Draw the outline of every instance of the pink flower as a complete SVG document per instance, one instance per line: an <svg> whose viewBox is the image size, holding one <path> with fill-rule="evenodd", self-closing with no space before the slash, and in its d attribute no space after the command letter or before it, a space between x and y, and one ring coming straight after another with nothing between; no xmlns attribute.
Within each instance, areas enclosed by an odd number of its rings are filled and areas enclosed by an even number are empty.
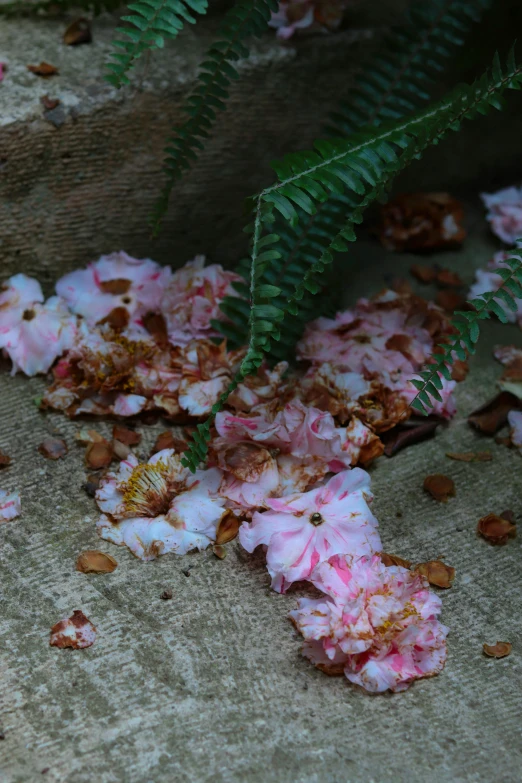
<svg viewBox="0 0 522 783"><path fill-rule="evenodd" d="M291 618L308 643L303 652L318 667L333 673L344 673L349 680L371 692L403 691L416 679L437 674L443 669L446 658L446 637L448 629L437 620L441 607L440 598L430 591L424 578L399 566L385 567L379 556L361 557L343 554L334 556L317 566L309 579L326 597L319 599L300 598L297 609L290 613Z"/></svg>
<svg viewBox="0 0 522 783"><path fill-rule="evenodd" d="M173 345L186 345L192 338L207 338L217 335L210 324L212 319L225 319L218 309L223 297L237 295L232 286L232 282L242 282L242 278L233 272L225 271L220 265L216 264L205 267L205 256L198 256L192 261L187 263L180 269L174 272L162 300L162 311L167 323L169 338Z"/></svg>
<svg viewBox="0 0 522 783"><path fill-rule="evenodd" d="M476 269L476 279L469 292L468 298L473 299L483 294L498 290L503 287L503 280L496 270L508 268L505 262L509 254L503 251L498 251L488 263L488 269ZM494 300L500 306L504 313L508 322L518 322L519 326L522 326L522 299L515 299L517 306L517 310L513 311L502 298L499 297Z"/></svg>
<svg viewBox="0 0 522 783"><path fill-rule="evenodd" d="M132 453L126 460L122 460L117 472L107 474L101 481L95 497L102 514L97 524L97 532L104 539L119 545L126 545L136 557L147 562L169 552L184 554L194 549L204 550L215 538L217 526L225 512L224 500L217 495L222 477L220 469L200 470L193 474L183 467L179 456L169 449L156 453L146 464L140 464Z"/></svg>
<svg viewBox="0 0 522 783"><path fill-rule="evenodd" d="M482 193L481 196L483 202L488 211L486 217L494 234L507 244L513 244L518 238L522 236L522 187L518 188L513 186L496 192L492 194Z"/></svg>
<svg viewBox="0 0 522 783"><path fill-rule="evenodd" d="M519 450L522 455L522 411L510 411L508 414L508 422L510 426L510 436L512 445L519 449Z"/></svg>
<svg viewBox="0 0 522 783"><path fill-rule="evenodd" d="M267 567L272 579L272 587L279 592L284 592L293 582L308 578L316 565L334 554L345 552L361 555L377 552L381 546L377 528L378 524L368 505L372 499L369 474L360 469L356 468L338 474L328 481L326 485L303 494L289 495L279 499L266 499L265 504L271 511L254 513L251 524L243 523L239 534L241 543L247 551L252 552L260 544L267 545Z"/></svg>
<svg viewBox="0 0 522 783"><path fill-rule="evenodd" d="M171 277L170 267L163 267L149 259L136 259L121 251L100 258L85 269L76 270L62 277L56 284L56 292L62 297L73 312L83 316L89 324L93 325L108 317L114 310L121 309L127 312L132 322L137 326L141 325L141 317L150 312L159 312L164 291Z"/></svg>
<svg viewBox="0 0 522 783"><path fill-rule="evenodd" d="M44 305L42 291L37 281L22 274L17 274L7 281L0 296L0 345L10 357L13 364L13 374L20 370L28 376L47 372L56 359L72 346L76 330L76 319L72 316L58 297L52 297Z"/></svg>
<svg viewBox="0 0 522 783"><path fill-rule="evenodd" d="M455 414L457 409L455 399L453 393L457 385L456 381L451 380L449 381L441 377L442 386L438 393L442 399L437 401L433 396L431 399L432 406L429 412L448 419L452 418ZM404 384L401 390L401 396L409 403L417 396L418 391L409 380L404 379Z"/></svg>
<svg viewBox="0 0 522 783"><path fill-rule="evenodd" d="M6 490L0 490L0 522L7 522L19 516L21 512L21 501L19 492L8 493Z"/></svg>
<svg viewBox="0 0 522 783"><path fill-rule="evenodd" d="M312 0L290 0L290 2L280 2L278 11L272 14L269 26L277 29L277 37L287 41L298 29L306 28L314 24L314 9Z"/></svg>

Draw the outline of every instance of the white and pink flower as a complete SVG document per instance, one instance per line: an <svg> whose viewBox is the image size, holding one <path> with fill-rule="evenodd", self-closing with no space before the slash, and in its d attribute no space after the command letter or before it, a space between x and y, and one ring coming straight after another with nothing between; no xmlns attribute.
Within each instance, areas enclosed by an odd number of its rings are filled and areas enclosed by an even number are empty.
<svg viewBox="0 0 522 783"><path fill-rule="evenodd" d="M21 500L19 492L17 491L10 493L4 490L0 490L0 522L6 522L16 518L21 514Z"/></svg>
<svg viewBox="0 0 522 783"><path fill-rule="evenodd" d="M498 273L498 269L505 269L509 268L505 262L509 255L506 251L498 251L489 262L486 269L479 269L475 271L476 279L470 289L468 297L472 299L480 295L499 290L503 285L502 277ZM495 301L500 306L504 313L507 321L513 323L518 322L519 326L522 326L522 299L515 299L517 308L514 312L501 297L496 297Z"/></svg>
<svg viewBox="0 0 522 783"><path fill-rule="evenodd" d="M493 193L482 193L481 198L488 211L486 217L490 224L492 232L507 244L514 244L518 238L522 237L522 187L512 186Z"/></svg>
<svg viewBox="0 0 522 783"><path fill-rule="evenodd" d="M41 287L37 281L22 274L18 274L7 280L0 295L0 346L11 359L13 375L19 370L30 376L47 372L56 359L72 346L76 332L76 320L69 312L60 297L51 297L44 305Z"/></svg>
<svg viewBox="0 0 522 783"><path fill-rule="evenodd" d="M126 545L136 557L147 562L169 552L184 554L194 549L202 550L215 540L217 527L225 511L224 500L217 495L223 475L218 468L197 471L193 474L181 464L181 459L171 448L156 453L146 464L140 464L132 453L126 460L122 460L117 472L107 474L101 481L96 494L96 500L102 514L96 526L99 536L118 545Z"/></svg>
<svg viewBox="0 0 522 783"><path fill-rule="evenodd" d="M372 499L369 475L363 470L357 468L337 474L323 486L305 493L265 499L265 504L269 510L263 513L257 512L253 515L252 522L243 524L239 534L241 543L247 551L252 552L260 544L267 545L267 567L272 579L272 587L279 592L284 592L295 581L307 579L317 564L338 553L350 553L356 555L369 555L379 550L381 545L377 529L378 523L368 507Z"/></svg>
<svg viewBox="0 0 522 783"><path fill-rule="evenodd" d="M371 692L404 691L416 679L436 675L443 669L446 658L446 637L448 629L436 619L441 609L441 599L431 591L423 577L399 566L385 567L379 556L363 557L343 554L331 557L313 570L309 580L326 595L320 599L301 598L290 617L307 642L303 652L315 665L329 673L344 673L347 679Z"/></svg>
<svg viewBox="0 0 522 783"><path fill-rule="evenodd" d="M135 329L141 327L141 318L151 312L159 312L163 295L172 274L170 267L163 267L149 259L136 259L121 251L105 256L101 256L99 260L90 264L85 268L68 273L56 283L57 294L64 299L71 311L84 317L89 324L93 325L106 319L115 311L124 311L128 316L128 321Z"/></svg>
<svg viewBox="0 0 522 783"><path fill-rule="evenodd" d="M508 414L508 421L510 428L510 437L512 445L517 448L522 455L522 411L510 411Z"/></svg>

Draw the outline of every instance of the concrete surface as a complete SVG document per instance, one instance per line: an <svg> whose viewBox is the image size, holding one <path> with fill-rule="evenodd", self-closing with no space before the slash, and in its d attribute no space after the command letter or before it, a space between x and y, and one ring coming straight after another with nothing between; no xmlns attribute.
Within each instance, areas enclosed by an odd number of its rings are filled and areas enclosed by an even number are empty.
<svg viewBox="0 0 522 783"><path fill-rule="evenodd" d="M407 693L373 697L352 688L343 678L326 678L299 655L299 639L286 617L300 590L281 596L271 591L261 555L249 556L234 541L222 562L208 552L180 558L167 556L143 565L126 551L99 540L95 533L96 505L80 488L85 476L81 450L72 440L79 424L38 412L32 400L43 388L43 380L0 375L0 446L13 456L13 464L0 475L1 488L22 490L23 516L0 527L0 718L5 738L0 741L1 783L122 783L395 783L405 781L461 783L517 783L521 770L520 699L522 680L521 598L521 536L496 549L474 532L480 516L510 507L522 521L522 457L473 431L466 424L466 414L495 393L495 380L502 371L490 355L496 342L522 344L521 330L491 322L486 330L468 380L458 388L458 417L432 441L408 449L392 459L381 458L371 470L377 515L386 550L418 561L441 556L458 570L454 586L443 594L443 620L450 628L448 665L439 677L416 683ZM381 287L385 274L403 274L417 257L387 254L375 242L361 241L341 269L348 300ZM99 629L95 646L79 652L48 647L50 625L81 608ZM471 234L464 251L436 257L471 281L471 269L485 262L495 246L479 213L471 211ZM99 548L116 556L119 566L111 575L85 575L75 571L76 556L85 548ZM455 478L458 496L440 506L421 490L425 475L441 471ZM48 433L61 433L71 449L64 462L48 462L35 449ZM450 461L445 452L491 449L494 461L474 465ZM513 642L512 656L501 660L486 659L481 644L499 640ZM146 452L160 426L146 428L138 452ZM165 588L173 589L173 601L159 599Z"/></svg>

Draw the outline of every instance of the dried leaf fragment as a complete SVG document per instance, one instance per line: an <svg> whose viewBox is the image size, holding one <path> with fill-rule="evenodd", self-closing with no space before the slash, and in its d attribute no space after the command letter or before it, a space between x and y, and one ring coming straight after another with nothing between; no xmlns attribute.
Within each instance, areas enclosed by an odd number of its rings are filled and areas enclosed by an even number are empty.
<svg viewBox="0 0 522 783"><path fill-rule="evenodd" d="M238 534L240 524L240 520L233 512L229 511L222 517L217 529L215 543L218 545L225 544L235 539Z"/></svg>
<svg viewBox="0 0 522 783"><path fill-rule="evenodd" d="M2 450L0 448L0 469L9 466L11 463L11 457Z"/></svg>
<svg viewBox="0 0 522 783"><path fill-rule="evenodd" d="M101 434L94 430L83 427L75 434L75 439L82 445L88 445L92 443L99 442L105 442L105 438Z"/></svg>
<svg viewBox="0 0 522 783"><path fill-rule="evenodd" d="M455 576L455 568L447 565L440 560L432 560L426 562L417 564L413 570L426 578L431 585L446 589L451 587Z"/></svg>
<svg viewBox="0 0 522 783"><path fill-rule="evenodd" d="M463 295L455 291L446 289L438 292L435 299L437 305L446 311L452 313L456 310L464 310L467 300Z"/></svg>
<svg viewBox="0 0 522 783"><path fill-rule="evenodd" d="M75 610L70 618L66 618L58 622L51 628L50 637L50 645L62 648L67 648L80 649L90 647L95 641L97 632L95 627L81 610Z"/></svg>
<svg viewBox="0 0 522 783"><path fill-rule="evenodd" d="M454 481L450 478L442 474L435 474L427 476L424 480L423 485L424 490L430 494L433 498L439 502L446 502L450 496L455 496L456 493Z"/></svg>
<svg viewBox="0 0 522 783"><path fill-rule="evenodd" d="M509 392L503 391L487 403L476 410L468 417L468 423L474 428L487 435L493 435L507 423L508 415L509 411L519 409L522 405L521 401L513 394Z"/></svg>
<svg viewBox="0 0 522 783"><path fill-rule="evenodd" d="M53 438L47 438L38 446L38 452L47 459L56 460L64 458L68 452L68 448L66 443L63 439Z"/></svg>
<svg viewBox="0 0 522 783"><path fill-rule="evenodd" d="M493 458L491 452L487 451L482 451L478 452L464 452L460 453L452 452L447 452L446 455L449 458L453 460L467 462L484 462L491 461Z"/></svg>
<svg viewBox="0 0 522 783"><path fill-rule="evenodd" d="M27 69L34 74L43 78L48 78L59 73L58 68L46 62L42 61L39 65L28 65Z"/></svg>
<svg viewBox="0 0 522 783"><path fill-rule="evenodd" d="M92 470L98 470L104 468L109 467L113 458L113 446L104 439L101 441L97 441L92 443L87 447L85 455L85 462L88 468Z"/></svg>
<svg viewBox="0 0 522 783"><path fill-rule="evenodd" d="M399 194L382 208L379 230L379 237L382 245L389 250L402 251L428 251L442 248L459 247L466 235L463 225L464 212L461 204L447 193L418 193Z"/></svg>
<svg viewBox="0 0 522 783"><path fill-rule="evenodd" d="M380 555L382 561L385 566L400 566L409 569L411 565L410 561L406 560L399 556L382 552Z"/></svg>
<svg viewBox="0 0 522 783"><path fill-rule="evenodd" d="M507 656L511 653L512 649L512 644L508 642L503 642L497 641L495 645L489 645L485 643L483 645L483 651L486 656L491 657L498 658L502 658Z"/></svg>
<svg viewBox="0 0 522 783"><path fill-rule="evenodd" d="M161 593L160 598L160 599L165 600L171 600L173 597L173 591L170 589L166 589Z"/></svg>
<svg viewBox="0 0 522 783"><path fill-rule="evenodd" d="M72 22L66 29L63 36L64 43L69 46L75 46L83 44L87 44L92 42L92 34L89 21L82 17Z"/></svg>
<svg viewBox="0 0 522 783"><path fill-rule="evenodd" d="M424 284L428 284L433 282L436 277L436 269L432 266L423 265L415 264L410 267L410 273L420 282Z"/></svg>
<svg viewBox="0 0 522 783"><path fill-rule="evenodd" d="M406 447L422 442L434 436L436 430L441 422L432 420L419 423L411 423L398 425L388 432L381 435L381 439L385 441L384 454L390 458Z"/></svg>
<svg viewBox="0 0 522 783"><path fill-rule="evenodd" d="M477 533L483 537L491 543L497 545L503 545L507 543L508 539L516 537L516 526L509 520L494 514L489 514L479 520L477 527Z"/></svg>
<svg viewBox="0 0 522 783"><path fill-rule="evenodd" d="M462 280L458 274L449 269L443 268L437 270L436 275L436 282L440 285L447 287L462 287L464 284Z"/></svg>
<svg viewBox="0 0 522 783"><path fill-rule="evenodd" d="M226 550L224 546L223 545L215 544L217 545L213 545L213 553L216 557L220 559L224 559L226 556Z"/></svg>
<svg viewBox="0 0 522 783"><path fill-rule="evenodd" d="M133 430L122 425L116 424L113 428L113 438L118 441L128 446L131 446L139 444L141 440L141 434L136 432Z"/></svg>
<svg viewBox="0 0 522 783"><path fill-rule="evenodd" d="M113 440L112 445L113 450L114 454L118 459L123 460L127 459L131 451L129 446L117 440Z"/></svg>
<svg viewBox="0 0 522 783"><path fill-rule="evenodd" d="M83 573L112 573L116 568L118 564L114 557L97 550L86 550L78 556L76 564L76 569Z"/></svg>

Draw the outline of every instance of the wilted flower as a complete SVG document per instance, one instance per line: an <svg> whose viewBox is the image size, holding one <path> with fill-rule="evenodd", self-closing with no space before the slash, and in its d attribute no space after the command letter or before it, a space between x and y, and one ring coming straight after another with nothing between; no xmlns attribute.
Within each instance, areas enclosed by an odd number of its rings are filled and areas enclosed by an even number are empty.
<svg viewBox="0 0 522 783"><path fill-rule="evenodd" d="M108 473L101 481L95 497L102 514L96 526L100 537L117 544L125 545L141 560L150 560L169 552L184 554L194 549L202 550L215 540L216 529L225 511L223 499L216 496L223 476L218 468L198 471L194 474L182 466L180 457L170 449L155 453L146 464L139 464L134 454L122 461L116 473Z"/></svg>
<svg viewBox="0 0 522 783"><path fill-rule="evenodd" d="M110 317L112 313L123 313L124 317L121 323L122 328L132 321L136 327L141 325L141 317L150 312L159 312L163 293L171 277L170 267L163 267L149 259L136 259L121 251L105 256L101 256L99 260L88 265L86 269L75 270L61 278L56 285L56 292L62 297L73 312L83 316L91 326Z"/></svg>
<svg viewBox="0 0 522 783"><path fill-rule="evenodd" d="M372 692L404 691L415 679L436 675L443 669L446 658L446 637L448 629L436 619L441 609L441 599L430 591L424 578L400 566L385 566L378 555L361 557L343 554L334 556L316 567L309 580L326 595L320 599L300 598L297 609L290 613L291 618L308 643L303 650L305 656L322 669L344 674L352 682Z"/></svg>
<svg viewBox="0 0 522 783"><path fill-rule="evenodd" d="M279 592L284 592L293 582L308 578L316 565L334 554L348 552L355 555L367 555L379 550L381 545L377 528L378 524L368 505L372 498L369 474L358 468L337 474L323 486L305 493L266 499L265 504L270 510L263 513L255 512L251 523L244 523L239 532L240 542L247 551L252 552L260 543L267 546L267 567L272 579L272 587Z"/></svg>
<svg viewBox="0 0 522 783"><path fill-rule="evenodd" d="M13 374L20 370L28 376L47 372L56 359L64 353L73 343L76 330L76 321L58 297L52 297L44 305L41 287L37 281L22 274L18 274L7 280L0 295L0 345L10 357L13 365Z"/></svg>
<svg viewBox="0 0 522 783"><path fill-rule="evenodd" d="M242 278L235 273L223 270L220 265L215 264L205 267L205 256L197 256L194 260L187 263L180 269L174 272L164 293L161 309L167 324L169 339L173 345L185 345L193 339L207 338L217 335L210 324L212 319L224 318L218 308L225 296L237 295L232 286L232 282L242 282Z"/></svg>
<svg viewBox="0 0 522 783"><path fill-rule="evenodd" d="M522 187L512 186L492 194L482 193L481 196L483 202L488 211L486 217L494 234L507 244L513 244L516 240L522 236Z"/></svg>

